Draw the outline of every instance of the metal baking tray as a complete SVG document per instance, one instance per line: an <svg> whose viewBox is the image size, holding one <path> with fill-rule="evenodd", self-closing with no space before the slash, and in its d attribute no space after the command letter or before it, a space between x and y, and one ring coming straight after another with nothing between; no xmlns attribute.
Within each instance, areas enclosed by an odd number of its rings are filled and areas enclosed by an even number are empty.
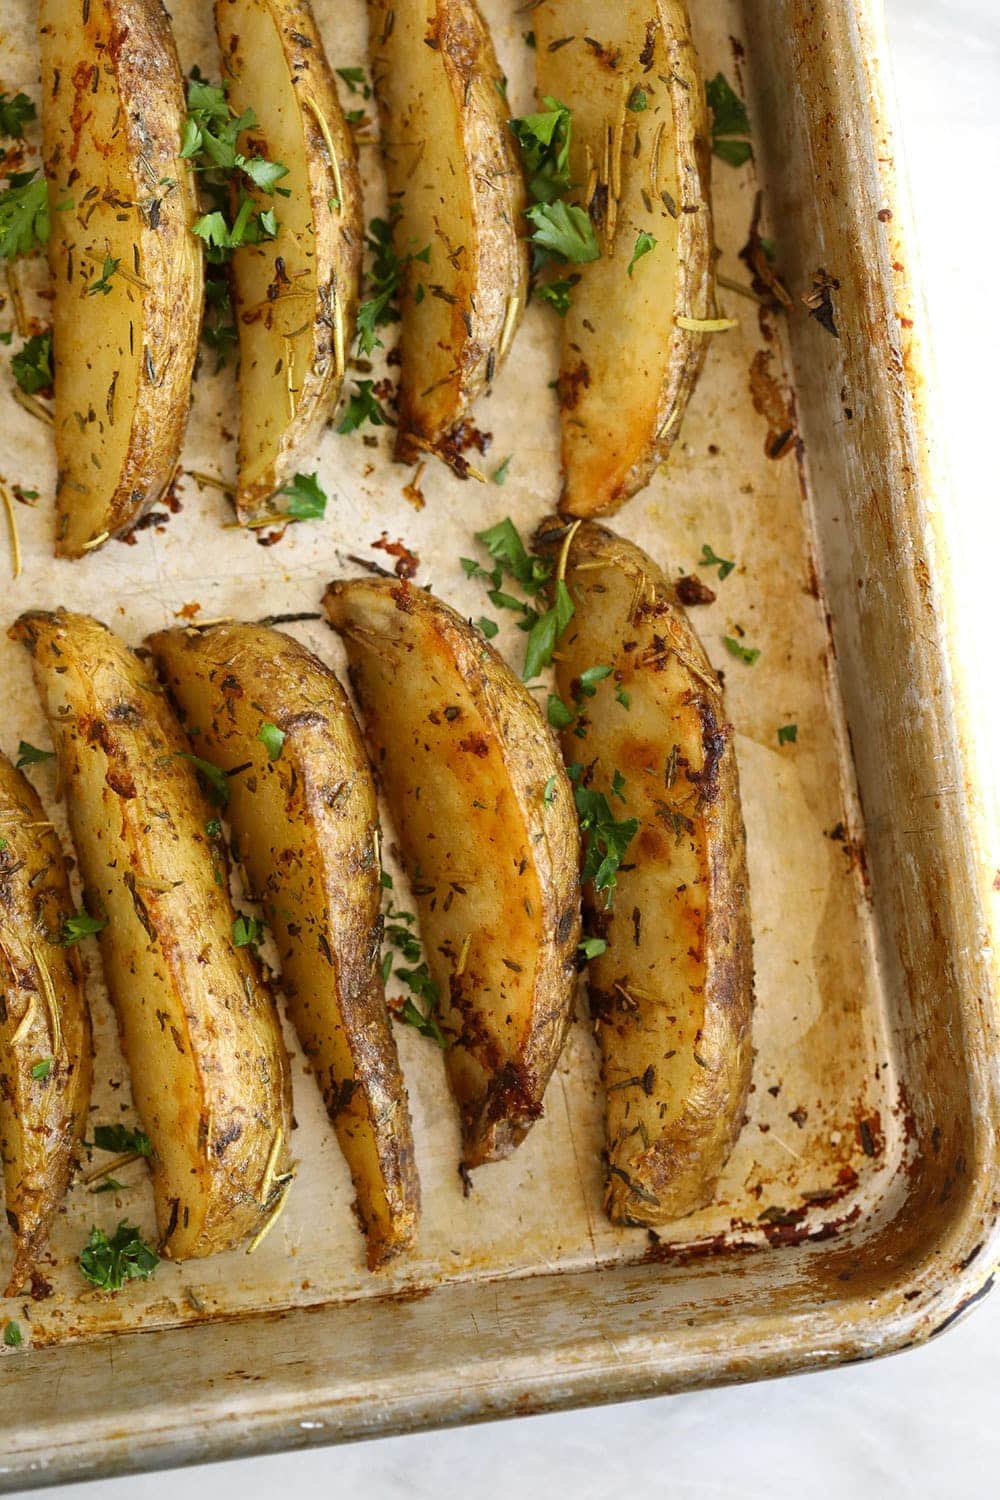
<svg viewBox="0 0 1000 1500"><path fill-rule="evenodd" d="M513 1159L477 1173L470 1198L461 1191L456 1120L435 1049L404 1027L398 1036L413 1107L426 1214L416 1252L376 1277L365 1271L347 1173L295 1043L298 1178L285 1215L257 1253L161 1267L153 1280L110 1298L84 1287L74 1260L91 1224L126 1214L152 1231L151 1200L139 1169L128 1193L95 1198L78 1182L56 1227L49 1299L4 1304L29 1341L0 1364L0 1488L7 1489L644 1395L824 1366L905 1348L938 1332L987 1289L997 1258L997 1059L984 829L963 740L963 679L949 651L950 584L937 525L926 372L880 64L885 48L876 0L704 0L692 8L705 70L738 79L750 103L764 218L793 307L775 315L723 286L720 300L741 326L715 340L672 464L615 522L672 568L691 570L706 543L739 566L694 619L726 679L745 796L754 910L758 1002L750 1115L714 1204L656 1239L607 1224L601 1211L601 1103L594 1043L582 1005L539 1123ZM316 458L332 501L324 523L294 528L273 548L234 530L225 494L191 475L231 473L232 384L206 370L199 380L175 514L77 564L52 561L49 434L3 392L0 474L43 495L37 508L18 507L25 571L3 587L5 621L27 606L89 607L133 642L172 619L315 610L322 585L386 531L420 554L420 580L477 614L482 601L457 564L474 531L508 513L527 528L557 495L552 317L533 307L477 423L493 435L486 468L514 454L503 490L426 467L416 492L387 449L328 433ZM758 185L754 170L715 164L719 268L726 281L749 282L740 260ZM5 746L46 739L22 652L0 645L0 702ZM94 1119L121 1118L129 1087L97 972L91 986L99 1039ZM38 87L30 0L8 0L0 40L0 86ZM530 105L531 59L512 0L486 0L516 114ZM317 0L315 8L334 67L364 61L363 0ZM172 7L183 64L215 71L209 6L177 0ZM837 338L799 302L821 272L829 279ZM762 655L752 669L725 655L720 638L738 622ZM338 643L319 622L293 628L337 666ZM361 146L371 213L381 206L377 149ZM57 790L41 766L36 782L51 807ZM793 720L798 742L778 745L776 727Z"/></svg>

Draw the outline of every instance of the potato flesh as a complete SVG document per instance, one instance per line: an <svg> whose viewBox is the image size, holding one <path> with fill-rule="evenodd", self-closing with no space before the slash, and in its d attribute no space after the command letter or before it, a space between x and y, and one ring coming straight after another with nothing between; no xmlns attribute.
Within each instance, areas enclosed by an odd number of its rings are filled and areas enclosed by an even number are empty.
<svg viewBox="0 0 1000 1500"><path fill-rule="evenodd" d="M617 819L638 818L640 827L626 854L609 909L604 894L585 889L588 928L609 944L588 966L591 1002L602 1044L610 1170L606 1202L617 1222L656 1224L679 1218L711 1200L718 1177L740 1129L750 1076L751 942L744 838L730 728L725 724L717 679L659 569L638 549L589 524L578 531L570 551L567 581L577 609L558 647L557 685L567 704L582 671L599 663L614 669L584 704L585 738L564 731L564 754L591 767L592 786L608 792L616 769L625 778L624 802L610 798ZM630 700L628 709L615 696L622 689Z"/></svg>
<svg viewBox="0 0 1000 1500"><path fill-rule="evenodd" d="M429 261L415 260L406 266L400 300L402 316L397 459L414 462L428 448L462 471L463 461L449 435L493 376L508 351L527 296L527 251L519 237L524 188L501 93L502 78L484 21L472 0L369 0L373 81L381 112L383 147L391 203L401 207L394 238L400 256L429 250Z"/></svg>
<svg viewBox="0 0 1000 1500"><path fill-rule="evenodd" d="M242 867L277 944L288 1011L320 1087L355 1182L359 1218L369 1240L369 1263L373 1268L412 1242L420 1209L408 1104L385 1000L378 961L381 899L377 804L372 777L348 701L333 673L293 639L263 626L229 625L202 632L166 631L149 641L160 670L186 721L198 726L198 752L225 770L251 761L250 769L233 778L227 815L242 852ZM272 761L258 734L263 721L274 725L285 734L280 755Z"/></svg>
<svg viewBox="0 0 1000 1500"><path fill-rule="evenodd" d="M92 1080L92 1035L85 993L85 970L79 950L60 943L63 924L74 908L62 851L36 793L23 775L0 754L0 990L4 999L0 1021L0 1155L3 1159L7 1219L14 1236L15 1256L4 1295L13 1296L20 1292L45 1251L50 1223L64 1196L72 1170L74 1151L84 1133ZM46 997L48 984L58 1014L54 1027ZM49 1062L45 1077L33 1078L32 1069Z"/></svg>
<svg viewBox="0 0 1000 1500"><path fill-rule="evenodd" d="M440 992L440 1026L450 1042L444 1059L462 1117L465 1161L469 1167L510 1153L542 1112L542 1095L563 1041L574 990L573 960L578 934L577 832L570 788L535 703L498 656L449 608L417 589L368 580L330 586L324 603L345 643L377 774L390 807L405 868L412 884L428 966ZM542 801L549 778L554 778L551 803Z"/></svg>
<svg viewBox="0 0 1000 1500"><path fill-rule="evenodd" d="M289 169L277 185L289 195L253 192L258 208L274 210L279 226L277 238L237 250L232 259L232 282L240 351L240 420L237 503L241 519L252 520L266 512L268 499L303 465L315 468L310 449L337 404L354 330L363 239L363 214L355 148L340 108L331 72L306 0L216 0L216 25L233 108L238 114L251 107L260 123L249 135L259 153Z"/></svg>
<svg viewBox="0 0 1000 1500"><path fill-rule="evenodd" d="M48 251L54 296L55 438L58 464L56 551L75 558L134 521L172 480L185 427L201 311L202 277L200 245L190 232L196 208L188 164L178 157L185 108L180 70L168 22L159 0L40 0L44 156L48 178L51 227Z"/></svg>
<svg viewBox="0 0 1000 1500"><path fill-rule="evenodd" d="M32 667L56 748L89 911L109 918L99 937L105 974L121 1028L137 1111L156 1152L151 1164L157 1216L165 1254L181 1259L231 1248L260 1225L274 1202L276 1178L286 1170L291 1123L288 1061L274 1009L249 948L234 948L225 851L205 828L213 816L186 755L189 749L150 671L104 626L84 615L32 612L21 617L13 630L32 653Z"/></svg>
<svg viewBox="0 0 1000 1500"><path fill-rule="evenodd" d="M606 212L595 216L601 259L572 269L581 275L563 324L559 389L564 487L560 510L580 517L616 508L649 481L654 468L669 452L703 358L706 335L677 327L677 315L703 319L713 314L712 237L704 92L684 5L677 0L626 0L609 6L604 0L545 0L532 15L536 33L539 94L553 96L572 108L571 174L574 182L586 185L596 173L595 204L607 198ZM652 235L657 243L627 271L640 234ZM628 108L635 89L645 94L645 109ZM568 35L572 40L550 51L550 44Z"/></svg>

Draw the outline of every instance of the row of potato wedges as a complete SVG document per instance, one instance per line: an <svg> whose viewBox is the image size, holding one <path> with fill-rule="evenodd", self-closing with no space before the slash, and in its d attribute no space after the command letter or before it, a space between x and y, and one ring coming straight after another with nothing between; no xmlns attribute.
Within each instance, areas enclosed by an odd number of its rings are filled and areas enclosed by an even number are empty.
<svg viewBox="0 0 1000 1500"><path fill-rule="evenodd" d="M188 106L170 24L160 0L39 0L44 164L49 186L57 495L56 552L78 558L127 528L163 493L176 471L190 400L204 298L203 244L191 230L200 213L196 175L183 143ZM673 443L713 325L712 236L704 92L683 0L542 0L530 9L540 97L567 105L573 123L559 180L570 184L594 245L571 270L572 301L562 320L561 413L564 512L581 516L614 509L646 483ZM528 205L556 188L526 181L492 41L474 0L369 0L370 61L401 281L397 457L408 462L428 453L454 460L454 432L508 355L530 292ZM239 179L253 213L276 216L277 232L234 249L228 266L239 344L240 418L235 506L243 523L261 523L330 420L349 371L359 303L365 228L356 148L308 0L214 0L219 51L232 119L252 109L257 120L240 147L287 169L278 183Z"/></svg>
<svg viewBox="0 0 1000 1500"><path fill-rule="evenodd" d="M734 756L717 678L661 570L637 548L595 524L551 520L537 538L575 602L557 657L556 686L569 703L594 661L610 666L586 697L585 767L567 769L533 695L473 626L421 588L395 579L367 577L331 583L322 602L343 641L369 753L335 674L295 639L265 624L222 623L155 633L139 655L93 618L63 611L27 611L10 631L28 650L58 761L90 926L96 930L150 1158L162 1251L179 1259L231 1248L278 1213L292 1184L290 1070L269 988L252 944L237 944L222 814L239 849L242 875L277 946L281 991L352 1173L371 1268L413 1243L420 1207L409 1110L383 987L378 785L390 810L438 1003L435 1013L469 1169L511 1154L536 1120L573 1011L581 926L580 797L618 799L635 836L610 888L592 873L582 892L587 931L601 937L589 966L590 1007L601 1039L607 1103L607 1211L618 1224L664 1224L708 1202L742 1123L750 1072L751 950L744 839ZM58 840L25 776L0 758L0 1119L8 1211L18 1251L8 1290L16 1292L42 1250L83 1130L91 1082L89 1026L79 952L63 943L71 896ZM580 755L580 740L567 725L562 746L567 765Z"/></svg>

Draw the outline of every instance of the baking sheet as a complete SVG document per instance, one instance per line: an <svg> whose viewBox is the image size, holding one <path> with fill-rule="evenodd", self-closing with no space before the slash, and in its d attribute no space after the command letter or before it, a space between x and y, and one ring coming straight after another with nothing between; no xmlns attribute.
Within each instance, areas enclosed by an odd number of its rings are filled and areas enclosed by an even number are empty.
<svg viewBox="0 0 1000 1500"><path fill-rule="evenodd" d="M901 1101L885 1024L865 886L863 843L803 492L808 455L767 456L769 423L751 401L750 370L763 353L786 409L793 412L781 320L761 319L755 303L723 288L719 303L740 326L715 340L669 468L612 523L675 571L692 572L706 543L739 566L723 583L702 568L719 599L692 614L714 662L725 671L729 714L735 725L748 833L757 972L756 1057L748 1120L713 1205L664 1234L671 1245L779 1239L804 1208L794 1231L858 1217L878 1196L904 1148ZM110 1229L124 1215L153 1234L152 1200L140 1164L127 1169L128 1191L96 1197L78 1181L55 1228L48 1300L0 1306L36 1345L105 1333L417 1290L449 1281L571 1270L638 1259L650 1250L645 1231L613 1229L601 1212L602 1109L594 1044L583 1000L546 1098L546 1113L512 1159L475 1173L471 1197L462 1196L457 1122L437 1049L405 1027L397 1033L413 1114L425 1212L416 1250L375 1277L365 1271L347 1171L292 1033L299 1176L278 1226L251 1259L239 1252L185 1265L161 1264L154 1279L110 1299L87 1288L74 1263L93 1222ZM555 398L557 325L548 309L531 307L490 397L479 404L475 424L492 439L481 465L488 475L511 454L505 486L460 481L436 463L422 472L423 509L405 493L414 471L391 464L386 430L342 437L330 430L303 469L317 468L330 500L325 521L292 527L274 547L235 529L226 494L193 474L232 479L235 406L231 376L201 367L176 496L181 508L127 544L115 541L80 563L56 562L51 555L54 464L49 431L0 391L0 477L41 494L37 507L16 507L25 568L4 590L4 622L29 606L91 609L135 645L151 630L185 619L313 611L329 578L356 570L351 554L387 561L371 542L400 538L422 559L417 578L472 616L492 612L478 585L464 578L458 557L476 554L472 534L508 514L527 533L558 494ZM750 278L736 255L746 238L755 192L753 171L714 163L719 271L745 285ZM128 1083L93 953L90 986L98 1040L93 1121L131 1120ZM23 650L0 642L2 747L48 742ZM492 0L484 6L508 78L512 114L532 107L532 55L521 39L531 20ZM0 87L38 94L33 4L9 0L0 41ZM720 0L694 17L705 73L738 77L739 6ZM364 5L317 0L315 12L334 68L365 61ZM183 66L218 75L209 7L179 0L172 11ZM370 216L384 206L377 145L362 131L361 160ZM291 628L327 661L342 666L339 644L324 624L308 622ZM721 640L739 624L762 656L751 668L727 654ZM32 767L34 782L63 829L50 766ZM23 274L25 304L42 312L40 264ZM497 644L516 655L524 640L503 618ZM386 844L400 905L407 900L386 826ZM777 728L793 721L797 743L778 745ZM766 224L777 246L781 264L781 224ZM13 326L9 301L0 328Z"/></svg>

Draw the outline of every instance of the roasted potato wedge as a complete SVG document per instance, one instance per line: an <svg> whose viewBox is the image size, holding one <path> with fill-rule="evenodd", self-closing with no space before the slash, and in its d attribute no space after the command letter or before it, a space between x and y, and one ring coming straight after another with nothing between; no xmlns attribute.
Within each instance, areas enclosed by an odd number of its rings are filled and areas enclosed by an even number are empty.
<svg viewBox="0 0 1000 1500"><path fill-rule="evenodd" d="M525 194L503 92L503 80L485 23L473 0L369 0L370 46L373 81L381 117L382 141L398 255L408 257L400 297L402 325L396 458L407 463L433 451L461 473L468 469L451 435L506 357L525 304L528 288L528 253L520 234Z"/></svg>
<svg viewBox="0 0 1000 1500"><path fill-rule="evenodd" d="M3 1160L7 1220L14 1234L15 1255L5 1295L16 1296L36 1268L47 1243L50 1223L64 1196L74 1163L74 1152L84 1133L92 1080L92 1034L85 993L85 969L78 949L62 944L63 924L74 910L65 863L57 835L26 777L0 754L0 1050L0 1152Z"/></svg>
<svg viewBox="0 0 1000 1500"><path fill-rule="evenodd" d="M363 208L354 142L340 107L332 75L308 0L215 0L215 20L231 105L238 114L251 107L259 120L253 136L262 143L262 154L288 168L279 185L289 196L255 193L261 209L274 208L279 225L277 238L240 248L232 257L233 298L239 337L240 417L236 506L241 521L254 521L269 511L269 500L305 462L338 400L354 331L363 243Z"/></svg>
<svg viewBox="0 0 1000 1500"><path fill-rule="evenodd" d="M583 765L582 785L607 794L618 819L639 821L611 892L584 888L586 925L608 948L589 963L590 1001L602 1043L608 1145L607 1211L617 1223L654 1225L672 1221L708 1203L743 1122L751 1068L752 946L744 835L735 758L718 679L661 569L637 547L595 524L584 522L569 542L566 579L576 610L557 648L557 686L564 703L576 705L580 717L562 733L566 758ZM589 697L580 694L580 675L596 665L613 667ZM552 547L561 546L565 527L553 520L539 534ZM619 802L612 793L616 773L624 779Z"/></svg>
<svg viewBox="0 0 1000 1500"><path fill-rule="evenodd" d="M574 959L579 935L578 838L571 788L535 701L498 655L449 607L415 586L372 578L330 584L324 602L330 621L343 636L374 762L391 811L405 868L411 880L427 962L441 997L440 1026L449 1043L444 1060L461 1115L465 1163L469 1168L510 1154L542 1112L542 1094L562 1047L574 995Z"/></svg>
<svg viewBox="0 0 1000 1500"><path fill-rule="evenodd" d="M614 510L648 482L656 466L667 458L703 360L706 335L679 320L708 320L714 315L713 237L709 198L709 152L704 89L683 0L543 0L532 12L540 94L555 97L572 109L571 173L575 181L589 185L589 204L602 252L600 259L575 268L581 276L563 324L559 394L564 487L560 510L579 517ZM642 235L652 236L656 243L630 264L645 244Z"/></svg>
<svg viewBox="0 0 1000 1500"><path fill-rule="evenodd" d="M334 674L302 645L279 631L252 624L226 624L200 631L168 630L149 639L154 657L183 718L198 727L197 750L225 771L250 762L248 772L232 778L228 817L241 852L242 867L277 943L288 1010L316 1077L354 1179L359 1220L367 1238L372 1269L412 1243L419 1214L419 1195L409 1110L380 973L381 899L378 812L373 779L349 702Z"/></svg>
<svg viewBox="0 0 1000 1500"><path fill-rule="evenodd" d="M288 1060L274 1007L251 947L235 947L226 855L184 737L151 670L106 627L84 614L32 611L21 616L11 631L30 651L35 680L52 732L82 876L87 910L107 923L99 935L104 971L118 1016L138 1114L153 1144L152 1175L163 1253L181 1260L230 1248L263 1226L287 1192L287 1148L291 1126Z"/></svg>
<svg viewBox="0 0 1000 1500"><path fill-rule="evenodd" d="M49 187L51 229L48 251L52 279L56 454L58 462L56 552L77 558L135 521L161 494L173 478L185 427L199 334L203 289L201 247L189 230L197 214L189 165L178 156L186 108L179 64L166 12L157 0L39 0L44 158Z"/></svg>

